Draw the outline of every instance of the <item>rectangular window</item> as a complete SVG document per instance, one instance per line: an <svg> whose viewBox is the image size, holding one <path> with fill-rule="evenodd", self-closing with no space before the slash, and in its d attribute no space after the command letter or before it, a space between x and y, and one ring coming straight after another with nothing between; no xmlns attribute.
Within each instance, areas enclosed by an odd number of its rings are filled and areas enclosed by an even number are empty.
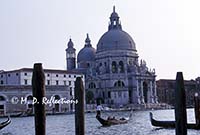
<svg viewBox="0 0 200 135"><path fill-rule="evenodd" d="M111 98L111 93L112 92L108 91L108 98Z"/></svg>
<svg viewBox="0 0 200 135"><path fill-rule="evenodd" d="M47 85L50 85L50 80L47 80Z"/></svg>
<svg viewBox="0 0 200 135"><path fill-rule="evenodd" d="M3 75L1 75L1 78L3 78Z"/></svg>
<svg viewBox="0 0 200 135"><path fill-rule="evenodd" d="M69 85L71 85L71 81L69 81Z"/></svg>
<svg viewBox="0 0 200 135"><path fill-rule="evenodd" d="M28 84L28 80L26 78L24 81L25 86L26 85Z"/></svg>
<svg viewBox="0 0 200 135"><path fill-rule="evenodd" d="M10 74L8 74L8 77L10 77Z"/></svg>
<svg viewBox="0 0 200 135"><path fill-rule="evenodd" d="M50 75L51 74L47 74L48 78Z"/></svg>
<svg viewBox="0 0 200 135"><path fill-rule="evenodd" d="M66 75L63 76L66 77Z"/></svg>
<svg viewBox="0 0 200 135"><path fill-rule="evenodd" d="M72 91L70 89L70 96L72 96Z"/></svg>
<svg viewBox="0 0 200 135"><path fill-rule="evenodd" d="M16 73L16 76L18 76L18 73Z"/></svg>
<svg viewBox="0 0 200 135"><path fill-rule="evenodd" d="M76 78L76 75L74 75L74 78Z"/></svg>
<svg viewBox="0 0 200 135"><path fill-rule="evenodd" d="M3 80L1 80L1 84L4 84Z"/></svg>
<svg viewBox="0 0 200 135"><path fill-rule="evenodd" d="M4 109L4 105L0 105L0 109Z"/></svg>
<svg viewBox="0 0 200 135"><path fill-rule="evenodd" d="M72 96L72 87L70 87L70 96Z"/></svg>
<svg viewBox="0 0 200 135"><path fill-rule="evenodd" d="M69 75L69 78L71 78L71 75Z"/></svg>
<svg viewBox="0 0 200 135"><path fill-rule="evenodd" d="M24 73L25 76L27 76L27 73Z"/></svg>
<svg viewBox="0 0 200 135"><path fill-rule="evenodd" d="M56 74L56 77L58 77L58 74Z"/></svg>
<svg viewBox="0 0 200 135"><path fill-rule="evenodd" d="M59 85L59 81L57 79L56 81L56 85Z"/></svg>

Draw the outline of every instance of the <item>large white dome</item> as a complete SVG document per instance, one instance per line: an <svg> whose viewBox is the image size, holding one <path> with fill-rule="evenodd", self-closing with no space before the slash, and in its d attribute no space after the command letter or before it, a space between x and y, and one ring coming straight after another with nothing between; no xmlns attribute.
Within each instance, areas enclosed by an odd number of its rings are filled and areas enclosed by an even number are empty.
<svg viewBox="0 0 200 135"><path fill-rule="evenodd" d="M124 31L120 29L112 29L110 30L104 34L103 35L100 39L97 45L97 52L112 50L129 50L136 51L135 43L129 34Z"/></svg>
<svg viewBox="0 0 200 135"><path fill-rule="evenodd" d="M127 50L136 51L135 43L130 35L126 32L122 30L121 22L119 21L119 17L117 13L115 12L115 8L113 8L113 11L110 17L110 25L109 23L108 31L105 33L103 35L100 39L97 45L97 53L99 52L113 50Z"/></svg>

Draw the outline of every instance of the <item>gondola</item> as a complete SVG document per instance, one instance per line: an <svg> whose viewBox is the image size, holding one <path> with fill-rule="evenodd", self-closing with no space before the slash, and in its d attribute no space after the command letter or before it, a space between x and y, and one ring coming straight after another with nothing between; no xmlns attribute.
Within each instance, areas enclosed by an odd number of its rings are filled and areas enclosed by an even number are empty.
<svg viewBox="0 0 200 135"><path fill-rule="evenodd" d="M4 122L0 123L0 131L2 129L11 123L11 120L9 116L8 115L8 119Z"/></svg>
<svg viewBox="0 0 200 135"><path fill-rule="evenodd" d="M131 115L132 117L132 113L129 118L124 118L118 119L112 118L114 119L110 119L104 120L106 119L101 118L100 111L97 111L96 119L103 125L101 126L109 126L113 125L122 124L128 123L128 120L129 122Z"/></svg>
<svg viewBox="0 0 200 135"><path fill-rule="evenodd" d="M11 117L19 117L23 115L25 113L22 112L18 112L20 113L10 114L8 115Z"/></svg>
<svg viewBox="0 0 200 135"><path fill-rule="evenodd" d="M152 125L156 127L167 128L175 128L175 121L161 121L155 120L153 117L153 115L150 111L150 120ZM198 124L196 124L188 123L187 126L188 129L198 129L196 130L200 129L200 125Z"/></svg>

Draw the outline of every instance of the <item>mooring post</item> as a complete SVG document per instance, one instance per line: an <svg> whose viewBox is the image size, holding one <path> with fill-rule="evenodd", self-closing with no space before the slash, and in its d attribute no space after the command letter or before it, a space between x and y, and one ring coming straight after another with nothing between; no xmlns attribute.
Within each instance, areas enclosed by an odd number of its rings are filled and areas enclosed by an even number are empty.
<svg viewBox="0 0 200 135"><path fill-rule="evenodd" d="M184 81L182 72L177 72L176 80L175 97L175 117L176 123L175 121L176 131L176 135L187 135L187 120L186 105L185 90L184 85Z"/></svg>
<svg viewBox="0 0 200 135"><path fill-rule="evenodd" d="M200 126L200 111L199 102L199 98L198 93L195 93L194 98L194 109L195 115L196 123L198 126L199 128Z"/></svg>
<svg viewBox="0 0 200 135"><path fill-rule="evenodd" d="M79 103L75 104L75 129L76 131L75 130L76 135L84 135L85 133L85 123L84 108L84 91L83 82L81 78L82 77L77 77L75 83L75 100L78 100L78 102Z"/></svg>
<svg viewBox="0 0 200 135"><path fill-rule="evenodd" d="M43 68L41 63L35 63L34 66L32 78L32 87L33 97L37 99L37 103L34 104L35 123L35 135L45 135L46 133L46 122L45 105L41 103L44 96L45 98L45 78Z"/></svg>

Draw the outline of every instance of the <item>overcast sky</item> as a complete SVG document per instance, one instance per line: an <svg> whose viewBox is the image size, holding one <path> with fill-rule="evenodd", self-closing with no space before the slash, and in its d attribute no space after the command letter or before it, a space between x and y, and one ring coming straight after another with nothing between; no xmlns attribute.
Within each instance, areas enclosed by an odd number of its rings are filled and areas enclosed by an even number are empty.
<svg viewBox="0 0 200 135"><path fill-rule="evenodd" d="M92 41L92 45L96 48L97 43L101 36L107 31L109 19L114 4L116 7L116 11L119 15L122 23L122 28L131 35L136 44L136 48L140 58L145 60L149 68L156 68L157 79L174 79L177 71L183 71L184 77L186 79L194 79L200 75L200 19L199 15L200 11L200 0L9 0L0 0L0 45L1 49L0 56L0 69L5 70L9 70L27 67L32 67L34 62L42 62L44 68L66 69L65 52L69 38L71 37L78 52L84 45L85 37L88 32Z"/></svg>

